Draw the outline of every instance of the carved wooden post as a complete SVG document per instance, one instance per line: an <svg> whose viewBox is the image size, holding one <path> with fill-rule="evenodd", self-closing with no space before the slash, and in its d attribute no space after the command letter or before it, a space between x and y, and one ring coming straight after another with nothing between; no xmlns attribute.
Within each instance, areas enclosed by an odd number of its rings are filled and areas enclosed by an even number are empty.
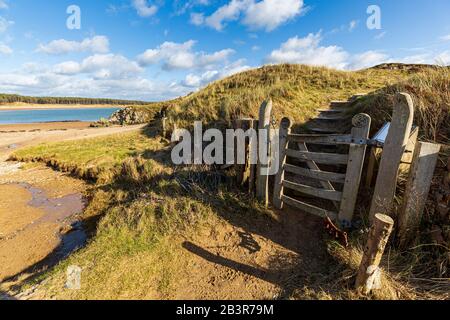
<svg viewBox="0 0 450 320"><path fill-rule="evenodd" d="M356 288L366 295L373 289L380 285L380 277L381 275L379 265L387 243L393 228L394 222L392 218L386 215L380 214L375 214L373 225L370 231L368 240L358 272L356 280Z"/></svg>
<svg viewBox="0 0 450 320"><path fill-rule="evenodd" d="M260 141L263 139L258 139L258 151L259 158L257 167L256 190L257 199L262 202L266 206L268 206L268 200L269 196L268 191L268 184L269 180L268 171L271 163L261 163L261 156L266 157L264 158L269 159L270 149L270 130L272 107L272 101L268 100L263 103L260 108L259 115L259 131L260 129L259 137L261 137L261 130L266 137L265 142L268 144L265 146L262 145L263 141ZM267 154L265 154L264 150L266 150Z"/></svg>
<svg viewBox="0 0 450 320"><path fill-rule="evenodd" d="M404 249L415 237L420 223L427 199L439 154L441 145L430 143L420 142L416 145L408 180L404 194L403 205L398 217L399 226L398 231L400 246Z"/></svg>
<svg viewBox="0 0 450 320"><path fill-rule="evenodd" d="M361 180L366 148L365 140L369 138L369 135L371 123L371 119L369 115L365 114L358 114L352 119L353 128L351 134L356 143L350 145L348 165L347 166L346 180L344 186L342 200L339 213L339 221L342 227L350 227L352 220Z"/></svg>
<svg viewBox="0 0 450 320"><path fill-rule="evenodd" d="M239 146L235 142L235 162L237 183L242 186L248 182L249 184L249 191L253 191L254 179L254 165L250 164L250 155L252 148L256 148L251 142L252 142L250 138L245 141L245 164L237 164L237 155L238 153L236 148ZM256 121L253 119L247 118L245 119L238 119L233 122L233 126L235 130L242 129L245 133L250 129L254 129Z"/></svg>
<svg viewBox="0 0 450 320"><path fill-rule="evenodd" d="M278 209L283 209L283 203L281 197L283 193L283 187L282 183L284 179L284 166L286 162L286 150L288 143L288 136L290 133L292 124L290 118L283 118L280 125L279 136L280 141L279 142L279 152L278 150L279 158L279 170L277 174L275 179L273 201L274 207Z"/></svg>
<svg viewBox="0 0 450 320"><path fill-rule="evenodd" d="M393 117L390 129L384 147L376 184L374 192L369 216L372 222L376 213L381 212L390 212L392 208L397 184L399 166L410 136L413 121L414 111L412 99L408 94L400 93L396 97L396 102L394 108Z"/></svg>

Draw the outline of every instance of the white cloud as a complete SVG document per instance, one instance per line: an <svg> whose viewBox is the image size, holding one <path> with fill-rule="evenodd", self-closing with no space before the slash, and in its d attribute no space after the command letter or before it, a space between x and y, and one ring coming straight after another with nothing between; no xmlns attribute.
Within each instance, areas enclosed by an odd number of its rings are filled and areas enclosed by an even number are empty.
<svg viewBox="0 0 450 320"><path fill-rule="evenodd" d="M95 36L91 38L87 38L80 42L75 41L71 41L63 39L55 40L47 44L40 44L37 49L38 52L54 55L58 55L77 52L105 53L109 52L109 39L105 36Z"/></svg>
<svg viewBox="0 0 450 320"><path fill-rule="evenodd" d="M448 35L446 35L439 38L443 41L450 41L450 34Z"/></svg>
<svg viewBox="0 0 450 320"><path fill-rule="evenodd" d="M0 9L8 9L8 5L5 0L0 0Z"/></svg>
<svg viewBox="0 0 450 320"><path fill-rule="evenodd" d="M253 29L264 29L267 31L271 31L286 22L296 17L301 13L303 5L303 0L285 0L281 1L277 0L264 0L259 2L251 2L245 13L245 17L243 23Z"/></svg>
<svg viewBox="0 0 450 320"><path fill-rule="evenodd" d="M218 9L211 15L207 17L200 13L195 13L191 14L191 22L195 25L206 25L219 31L223 30L227 22L236 21L242 18L241 23L247 26L251 29L263 29L267 31L271 31L283 24L299 15L302 11L303 7L303 0L264 0L260 1L252 0L232 0Z"/></svg>
<svg viewBox="0 0 450 320"><path fill-rule="evenodd" d="M375 51L368 51L361 54L357 54L351 57L349 64L346 67L346 69L354 70L358 70L363 69L384 63L388 61L390 57L386 54L381 52Z"/></svg>
<svg viewBox="0 0 450 320"><path fill-rule="evenodd" d="M273 63L297 63L302 64L326 66L339 69L343 69L347 66L347 62L349 58L349 54L343 49L337 46L331 46L325 47L320 45L322 38L320 32L315 34L310 33L308 36L304 38L294 37L283 43L279 49L272 51L272 52L267 59L268 62Z"/></svg>
<svg viewBox="0 0 450 320"><path fill-rule="evenodd" d="M183 43L165 42L156 48L147 50L142 54L138 56L139 63L144 66L153 64L162 63L165 70L201 68L206 68L225 61L235 52L231 49L226 49L209 54L202 52L194 52L192 49L196 43L193 39Z"/></svg>
<svg viewBox="0 0 450 320"><path fill-rule="evenodd" d="M55 66L53 70L56 74L63 75L73 75L85 73L90 74L96 79L129 79L144 71L136 62L129 60L123 56L112 54L106 54L104 55L94 55L86 58L80 63L73 61L69 61L61 63Z"/></svg>
<svg viewBox="0 0 450 320"><path fill-rule="evenodd" d="M354 30L357 26L358 25L358 21L356 20L352 20L349 24L349 30L350 32Z"/></svg>
<svg viewBox="0 0 450 320"><path fill-rule="evenodd" d="M242 72L251 68L250 66L246 65L244 59L240 59L230 64L226 65L220 70L209 70L200 74L188 74L182 84L184 86L191 88L199 89L199 88L204 86L209 83L226 77L237 73Z"/></svg>
<svg viewBox="0 0 450 320"><path fill-rule="evenodd" d="M450 51L445 51L439 54L435 57L435 63L440 64L438 65L446 66L450 65Z"/></svg>
<svg viewBox="0 0 450 320"><path fill-rule="evenodd" d="M13 51L8 45L1 43L0 44L0 54L6 55L10 55L14 52Z"/></svg>
<svg viewBox="0 0 450 320"><path fill-rule="evenodd" d="M0 33L1 33L5 32L8 28L14 24L14 22L12 21L7 20L4 18L0 16Z"/></svg>
<svg viewBox="0 0 450 320"><path fill-rule="evenodd" d="M133 5L137 12L139 16L144 17L150 17L157 13L158 7L155 5L150 3L146 0L133 0Z"/></svg>

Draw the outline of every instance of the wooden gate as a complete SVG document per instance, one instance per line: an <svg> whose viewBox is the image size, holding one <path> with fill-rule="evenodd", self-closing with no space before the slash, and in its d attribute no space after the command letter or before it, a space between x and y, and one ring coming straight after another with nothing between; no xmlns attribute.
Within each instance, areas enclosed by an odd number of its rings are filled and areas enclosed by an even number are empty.
<svg viewBox="0 0 450 320"><path fill-rule="evenodd" d="M291 121L287 118L282 119L279 134L280 139L279 146L279 154L280 168L275 180L273 204L276 208L282 209L284 204L295 207L308 213L323 217L327 217L345 227L351 226L354 211L359 188L371 122L371 118L366 114L357 114L352 121L353 127L350 134L330 134L325 135L291 134ZM348 148L342 147L336 149L344 149L345 153L311 152L309 146L348 146ZM308 203L293 196L286 195L286 189L310 197L315 204ZM329 170L321 170L324 166L328 168L338 166L343 166L341 172L333 172ZM319 187L308 185L307 181L315 181ZM328 200L331 204L327 207L324 200ZM296 160L299 164L294 164ZM288 174L292 178L287 178Z"/></svg>

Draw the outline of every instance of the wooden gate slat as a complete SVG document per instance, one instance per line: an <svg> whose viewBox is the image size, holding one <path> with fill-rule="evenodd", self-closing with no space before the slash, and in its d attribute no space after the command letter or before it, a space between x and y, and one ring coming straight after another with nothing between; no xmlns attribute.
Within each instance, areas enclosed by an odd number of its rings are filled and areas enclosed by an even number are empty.
<svg viewBox="0 0 450 320"><path fill-rule="evenodd" d="M332 221L337 219L337 213L323 209L317 207L291 198L287 196L283 195L282 197L282 201L286 204L306 212L320 217L323 218L329 217Z"/></svg>
<svg viewBox="0 0 450 320"><path fill-rule="evenodd" d="M334 201L341 201L342 197L342 193L338 191L334 191L330 190L320 189L296 183L290 181L284 180L282 184L285 188L297 191L301 193L317 197L323 199Z"/></svg>
<svg viewBox="0 0 450 320"><path fill-rule="evenodd" d="M284 167L285 171L291 173L310 178L323 181L328 181L338 183L345 183L345 179L346 175L344 174L329 172L318 170L311 169L307 169L288 164L285 164Z"/></svg>
<svg viewBox="0 0 450 320"><path fill-rule="evenodd" d="M347 164L349 159L348 154L341 154L323 153L307 152L288 149L286 152L287 156L295 158L306 161L308 160L313 161L320 164Z"/></svg>
<svg viewBox="0 0 450 320"><path fill-rule="evenodd" d="M301 142L313 144L335 145L338 144L348 144L351 139L351 135L333 134L322 135L316 134L300 134L302 135L296 134L289 134L288 137L288 141L295 142Z"/></svg>

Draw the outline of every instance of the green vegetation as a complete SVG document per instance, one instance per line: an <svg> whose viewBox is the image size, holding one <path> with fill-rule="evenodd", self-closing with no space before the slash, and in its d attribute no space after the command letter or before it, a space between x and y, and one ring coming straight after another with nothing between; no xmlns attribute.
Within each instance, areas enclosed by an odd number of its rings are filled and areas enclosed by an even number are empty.
<svg viewBox="0 0 450 320"><path fill-rule="evenodd" d="M181 245L183 241L202 237L200 232L206 229L212 235L222 225L235 225L266 236L279 225L274 211L261 208L256 202L238 190L228 174L205 167L173 167L168 160L170 148L168 142L155 136L155 128L149 127L146 131L80 141L50 144L19 150L13 157L23 161L42 161L62 170L67 169L81 177L98 179L91 192L89 205L84 214L85 222L100 221L91 225L92 237L87 246L44 275L48 280L45 285L47 298L106 299L148 299L175 298L181 282L186 275L184 269L193 262ZM225 124L235 116L255 116L262 100L268 97L273 98L276 118L287 115L299 122L305 121L332 100L346 99L356 93L365 92L371 94L354 105L359 111L364 111L372 115L376 127L390 118L390 99L397 91L405 91L412 94L419 111L416 115L416 121L422 128L422 137L448 144L449 130L449 78L447 69L427 69L391 70L379 68L353 72L343 72L321 68L291 65L266 67L242 73L214 83L198 92L177 100L149 105L151 110L167 108L169 119L180 127L190 127L193 121L201 119L207 124ZM353 235L351 248L347 250L334 242L329 242L327 259L318 257L326 267L312 263L299 266L284 256L276 259L284 264L274 268L276 274L288 269L291 289L284 297L303 299L313 298L330 299L360 298L352 289L352 282L362 251L361 234ZM448 298L447 287L429 279L443 277L442 266L449 263L435 259L442 256L442 248L426 247L398 253L393 248L385 258L385 289L372 297L377 299ZM73 263L82 267L85 284L80 291L64 290L65 268ZM364 207L360 205L360 215L366 214ZM278 237L274 241L283 244ZM438 267L436 261L442 262Z"/></svg>
<svg viewBox="0 0 450 320"><path fill-rule="evenodd" d="M148 102L113 99L88 98L72 97L36 97L24 96L12 94L0 94L0 106L3 104L19 103L38 104L57 104L72 105L76 104L83 105L137 105L148 104Z"/></svg>
<svg viewBox="0 0 450 320"><path fill-rule="evenodd" d="M139 132L117 134L99 138L65 142L53 143L47 143L17 151L10 159L26 162L43 162L56 169L66 172L70 172L78 177L90 180L96 180L100 178L107 181L113 173L114 169L120 167L124 160L130 157L136 157L140 156L151 157L154 152L163 149L163 145L160 140L153 138L157 129L147 128Z"/></svg>

